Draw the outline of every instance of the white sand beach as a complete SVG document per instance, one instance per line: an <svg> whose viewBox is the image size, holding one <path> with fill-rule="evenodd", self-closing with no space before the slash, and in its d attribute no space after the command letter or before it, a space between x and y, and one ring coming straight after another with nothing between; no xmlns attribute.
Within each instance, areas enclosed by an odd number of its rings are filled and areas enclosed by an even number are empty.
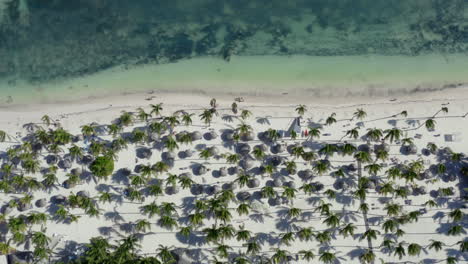
<svg viewBox="0 0 468 264"><path fill-rule="evenodd" d="M189 261L177 263L208 263L216 254L217 243L206 242L206 234L202 230L215 224L219 227L223 222L207 213L207 217L199 227L194 227L188 240L178 233L181 226L190 226L187 216L193 214L195 200L213 200L231 183L238 183L241 172L219 176L220 169L238 166L226 162L226 154L234 154L240 146L249 145L247 153L240 154L240 164L251 177L248 184L233 190L236 198L227 204L233 218L225 223L230 224L237 230L250 230L252 239L238 241L235 237L223 239L218 242L230 246L227 258L217 257L233 263L236 257L245 256L257 264L262 255L269 259L277 253L277 249L286 250L290 263L325 263L323 253L333 253L335 257L330 263L361 263L360 256L371 248L376 261L380 259L387 263L420 262L438 262L454 256L460 263L468 261L467 252L461 252L457 243L467 234L447 235L448 230L456 224L466 228L466 200L461 199L462 177L456 169L467 162L465 154L457 162L446 159L453 153L465 153L468 147L468 88L462 88L392 97L308 98L283 95L265 97L243 96L243 102L237 102L239 114L232 113L231 106L235 98L226 95L217 98L217 113L209 126L200 119L203 109L209 109L210 95L155 93L136 93L62 103L18 105L0 109L0 129L12 137L0 144L1 164L11 164L6 151L28 135L27 126L36 132L39 126L47 130L57 128L43 124L41 117L46 116L74 135L81 135L83 125L95 124L96 134L93 139L102 142L111 142L113 138L105 128L125 111L137 113L137 108L142 107L147 113L151 112L150 104L162 103L161 115L168 117L181 110L194 114L192 125L177 124L172 133L176 135L184 131L216 134L217 138L203 138L187 145L179 142L172 161L173 165L168 172L152 176L145 184L131 187L142 191L145 201L130 201L123 192L131 185L131 177L116 173L127 167L133 175L140 175L134 169L136 165L154 164L165 160L164 138L128 144L128 148L117 152L113 174L106 180L94 178L85 164L74 160L68 168L59 167L56 174L58 181L54 188L0 193L3 211L11 199L20 199L26 193L32 195L32 207L22 212L10 207L2 225L7 227L8 219L37 212L45 212L50 218L43 224L31 224L28 233L43 230L54 242L52 258L82 253L78 245L89 242L90 238L100 236L114 242L132 234L137 235L141 243L138 254L155 255L160 245L183 249L178 254ZM402 132L401 138L411 138L416 152L404 153L401 139L388 143L388 159L375 161L361 165L378 164L383 168L374 175L365 169L356 171L346 169L348 165L358 166L353 156L344 156L339 153L325 155L317 150L329 144L351 143L356 146L367 145L374 161L376 155L372 149L383 143L362 138L371 128L387 129L399 128ZM70 213L81 216L76 223L65 223L53 217L58 208L51 197L58 195L68 196L80 192L93 199L100 211L100 217L89 217L80 209L64 205ZM286 136L270 143L261 141L256 134L271 129L286 130L298 115L295 108L302 103L307 109L302 118L301 131L321 126L321 137L309 139L299 134L296 140ZM158 182L167 187L170 174L179 175L185 172L197 186L203 186L203 193L199 194L179 186L177 193L152 196L147 194L147 187ZM172 216L180 226L171 230L160 225L161 215L151 217L141 212L141 207L154 201L158 204L173 203L176 211ZM385 171L397 164L406 166L419 160L424 168L417 170L427 178L418 178L409 183L403 178L389 179ZM287 152L295 144L317 154L317 160L329 160L330 168L320 176L315 169L318 161L306 161ZM51 155L62 161L67 158L71 144L62 145L63 152L54 154L46 148L39 151L40 170L26 175L41 181L48 166L45 158ZM226 131L237 131L240 124L249 124L253 138L237 143L222 138ZM398 228L405 232L395 237L397 229L385 231L382 223L416 211L421 213L417 218L400 224ZM60 185L74 167L82 170L80 183L68 189ZM261 191L266 186L272 186L278 197L284 197L287 187L296 190L295 198L262 198ZM123 128L122 133L130 133L136 129L164 120L153 115L148 122L138 121L135 115L135 122ZM271 175L257 172L272 156L283 160ZM378 192L386 182L396 188L408 188L408 196L404 198L393 193L382 194ZM364 189L367 194L363 201L355 197L361 176L372 180ZM261 245L261 251L252 255L246 253L246 243L253 239ZM262 144L266 147L264 159L254 158L253 147ZM322 185L321 190L307 194L300 187L310 183ZM149 230L137 231L134 226L141 218L150 221ZM35 250L32 243L17 244L11 241L10 245L18 250ZM109 203L99 202L98 197L103 192L110 192L114 200ZM198 157L201 150L215 148L215 155L206 159ZM250 205L250 214L240 216L236 208L245 203ZM458 208L465 214L457 223L448 215ZM354 235L346 236L339 232L348 224L355 226ZM434 166L443 163L447 165L447 173L433 174ZM385 209L388 204L396 204L402 209L391 216ZM424 150L428 143L435 143L440 151L433 155ZM408 247L415 243L424 248L415 255L409 254ZM313 232L310 240L301 238L300 231L310 227ZM331 215L340 218L336 226L329 226L324 221ZM310 250L317 256L310 262L303 260L304 251ZM443 248L439 252L430 246L432 240L443 241ZM142 148L152 150L149 158L138 157L137 152ZM356 139L346 137L346 132L354 128L360 132ZM385 238L394 241L394 248L387 250L382 245ZM427 119L435 120L435 131L429 131L425 126ZM90 143L81 140L76 143L86 154ZM406 253L399 259L395 252L397 245L403 246ZM358 108L368 113L359 120L353 116ZM188 149L194 149L193 157L181 157L180 153ZM362 238L370 230L376 230L378 235L372 239ZM202 165L209 170L202 175L196 175L197 168ZM323 204L329 204L330 211L322 214L318 211ZM300 209L297 216L287 216L290 208ZM45 199L46 207L36 207L35 202L39 199ZM253 115L241 119L241 110L249 110ZM326 120L333 114L337 122L326 125ZM13 170L21 175L25 169L19 164ZM10 230L3 233L9 242L14 232ZM279 146L285 147L279 154L269 150ZM425 202L434 200L439 206L430 208ZM453 193L444 195L439 192L450 187ZM320 235L329 234L331 240L321 241ZM363 202L369 207L366 215L361 211ZM338 177L336 171L342 168L347 174ZM295 164L293 171L287 173L287 164ZM293 240L280 239L286 235L292 236ZM445 107L449 108L447 113L439 111ZM2 172L3 181L9 178ZM407 116L401 115L402 111L407 111Z"/></svg>

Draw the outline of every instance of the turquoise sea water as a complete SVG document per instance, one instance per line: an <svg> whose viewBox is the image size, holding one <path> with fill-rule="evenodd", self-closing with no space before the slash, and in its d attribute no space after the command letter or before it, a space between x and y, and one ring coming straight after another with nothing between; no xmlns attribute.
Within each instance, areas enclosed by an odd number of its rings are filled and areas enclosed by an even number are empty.
<svg viewBox="0 0 468 264"><path fill-rule="evenodd" d="M73 0L0 0L0 104L19 103L34 100L51 101L80 96L97 96L112 92L125 92L149 90L202 90L206 91L260 93L266 90L286 90L290 89L324 95L341 91L344 95L362 87L361 93L392 87L409 91L457 85L468 82L468 0L222 0Z"/></svg>

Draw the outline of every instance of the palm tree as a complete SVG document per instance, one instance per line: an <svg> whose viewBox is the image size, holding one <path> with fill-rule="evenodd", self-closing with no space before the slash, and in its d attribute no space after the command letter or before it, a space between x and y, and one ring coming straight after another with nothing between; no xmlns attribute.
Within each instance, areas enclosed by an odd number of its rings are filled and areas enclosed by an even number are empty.
<svg viewBox="0 0 468 264"><path fill-rule="evenodd" d="M92 124L89 125L85 125L81 126L81 133L82 133L84 137L88 137L96 134L95 128L96 127Z"/></svg>
<svg viewBox="0 0 468 264"><path fill-rule="evenodd" d="M320 149L319 149L318 153L324 155L328 157L329 156L333 156L334 151L335 152L338 152L338 146L334 144L326 144Z"/></svg>
<svg viewBox="0 0 468 264"><path fill-rule="evenodd" d="M177 143L175 139L171 136L168 136L165 142L165 146L170 152L174 151L174 150L179 148Z"/></svg>
<svg viewBox="0 0 468 264"><path fill-rule="evenodd" d="M330 252L325 251L321 253L319 259L320 261L326 264L333 264L336 259L336 255Z"/></svg>
<svg viewBox="0 0 468 264"><path fill-rule="evenodd" d="M407 251L410 256L414 256L419 255L421 251L421 247L420 245L415 243L412 243L408 245L408 247Z"/></svg>
<svg viewBox="0 0 468 264"><path fill-rule="evenodd" d="M307 261L308 262L309 262L315 258L315 254L310 250L302 250L297 253L301 255L302 255L302 259Z"/></svg>
<svg viewBox="0 0 468 264"><path fill-rule="evenodd" d="M353 236L354 234L354 232L357 228L354 224L350 223L344 226L344 227L340 229L339 234L343 235L343 237Z"/></svg>
<svg viewBox="0 0 468 264"><path fill-rule="evenodd" d="M157 251L157 255L161 260L163 263L168 264L172 264L176 263L176 260L171 252L171 248L160 244Z"/></svg>
<svg viewBox="0 0 468 264"><path fill-rule="evenodd" d="M450 256L446 258L446 263L449 264L454 264L458 263L458 259L457 258L453 256Z"/></svg>
<svg viewBox="0 0 468 264"><path fill-rule="evenodd" d="M265 152L260 148L254 148L252 152L255 158L259 160L263 160L263 159L265 156Z"/></svg>
<svg viewBox="0 0 468 264"><path fill-rule="evenodd" d="M282 196L287 198L290 199L294 199L296 195L297 190L291 187L285 186L283 186L283 191Z"/></svg>
<svg viewBox="0 0 468 264"><path fill-rule="evenodd" d="M163 106L162 108L163 103L158 103L160 104L151 104L150 107L151 105L151 110L150 114L152 115L154 114L156 116L160 116L161 114L162 109L163 111Z"/></svg>
<svg viewBox="0 0 468 264"><path fill-rule="evenodd" d="M160 214L160 208L156 203L155 201L151 202L151 203L140 207L140 209L143 214L147 214L149 218L152 218L154 215L159 214Z"/></svg>
<svg viewBox="0 0 468 264"><path fill-rule="evenodd" d="M390 216L397 216L401 211L401 206L397 204L393 203L388 203L384 208L386 211L387 209L387 215Z"/></svg>
<svg viewBox="0 0 468 264"><path fill-rule="evenodd" d="M304 227L305 228L301 228L297 233L297 235L301 241L308 241L313 237L313 233L312 228Z"/></svg>
<svg viewBox="0 0 468 264"><path fill-rule="evenodd" d="M219 257L220 256L222 258L228 258L229 255L228 250L232 249L233 248L229 246L224 244L218 244L217 248L216 246L216 251Z"/></svg>
<svg viewBox="0 0 468 264"><path fill-rule="evenodd" d="M389 219L384 222L382 226L383 229L386 233L393 232L398 229L398 223L397 221L393 219Z"/></svg>
<svg viewBox="0 0 468 264"><path fill-rule="evenodd" d="M434 250L438 251L442 250L443 246L445 246L445 244L443 242L430 239L432 240L430 240L431 242L428 247L430 249L436 249Z"/></svg>
<svg viewBox="0 0 468 264"><path fill-rule="evenodd" d="M379 164L374 163L372 164L367 165L363 168L369 172L369 174L373 175L377 175L382 168L383 167Z"/></svg>
<svg viewBox="0 0 468 264"><path fill-rule="evenodd" d="M330 231L325 231L321 232L317 232L314 236L317 241L321 244L326 244L330 242L331 240L331 235Z"/></svg>
<svg viewBox="0 0 468 264"><path fill-rule="evenodd" d="M399 141L403 133L402 130L401 130L397 128L393 128L384 131L386 134L384 138L384 140L390 139L390 143L393 143L395 141Z"/></svg>
<svg viewBox="0 0 468 264"><path fill-rule="evenodd" d="M239 174L235 181L237 181L238 182L240 187L242 187L246 185L247 185L251 178L250 175L244 173L240 173L242 174Z"/></svg>
<svg viewBox="0 0 468 264"><path fill-rule="evenodd" d="M238 154L230 154L226 157L226 161L229 163L233 164L238 163L240 159L240 155Z"/></svg>
<svg viewBox="0 0 468 264"><path fill-rule="evenodd" d="M359 133L358 128L354 128L352 129L351 129L345 132L347 133L344 135L350 137L348 138L357 139L359 137Z"/></svg>
<svg viewBox="0 0 468 264"><path fill-rule="evenodd" d="M251 233L250 231L245 229L244 225L240 225L239 228L241 228L237 231L236 236L236 240L239 241L246 241L250 239L251 237Z"/></svg>
<svg viewBox="0 0 468 264"><path fill-rule="evenodd" d="M290 246L291 241L292 242L294 242L295 239L294 234L293 232L289 232L282 234L280 237L280 243L284 244L285 245Z"/></svg>
<svg viewBox="0 0 468 264"><path fill-rule="evenodd" d="M288 217L291 218L300 217L302 212L302 210L298 208L290 208L288 211Z"/></svg>
<svg viewBox="0 0 468 264"><path fill-rule="evenodd" d="M464 227L460 225L454 225L450 227L447 233L449 235L453 236L457 236L464 233L465 231L464 232Z"/></svg>
<svg viewBox="0 0 468 264"><path fill-rule="evenodd" d="M339 215L333 214L329 214L328 217L322 222L325 224L330 228L337 228L335 227L339 226L340 220L338 216Z"/></svg>
<svg viewBox="0 0 468 264"><path fill-rule="evenodd" d="M187 176L179 176L179 179L178 179L180 186L184 189L186 189L191 188L191 187L195 182Z"/></svg>
<svg viewBox="0 0 468 264"><path fill-rule="evenodd" d="M368 132L366 133L366 137L370 139L372 141L378 141L382 138L383 134L382 130L377 128L372 128L374 129L368 129Z"/></svg>
<svg viewBox="0 0 468 264"><path fill-rule="evenodd" d="M129 112L123 111L122 112L122 113L118 119L120 125L121 124L123 126L128 126L132 124L133 122L133 114Z"/></svg>
<svg viewBox="0 0 468 264"><path fill-rule="evenodd" d="M200 212L196 211L195 213L189 215L188 218L191 225L196 226L201 226L203 223L204 218L205 220L205 214L204 214Z"/></svg>
<svg viewBox="0 0 468 264"><path fill-rule="evenodd" d="M360 240L367 239L369 241L377 239L377 235L381 234L380 233L379 231L372 229L368 229L361 235Z"/></svg>
<svg viewBox="0 0 468 264"><path fill-rule="evenodd" d="M288 251L277 248L271 258L271 262L274 264L277 264L282 263L288 260L288 256L291 254Z"/></svg>
<svg viewBox="0 0 468 264"><path fill-rule="evenodd" d="M212 151L209 149L202 149L204 150L200 150L199 157L204 159L206 160L213 156Z"/></svg>
<svg viewBox="0 0 468 264"><path fill-rule="evenodd" d="M188 126L192 124L192 116L194 116L194 114L184 113L182 116L182 121L186 127L187 126Z"/></svg>
<svg viewBox="0 0 468 264"><path fill-rule="evenodd" d="M303 116L307 110L307 107L304 105L301 104L297 106L295 110L298 114L298 115Z"/></svg>
<svg viewBox="0 0 468 264"><path fill-rule="evenodd" d="M403 242L401 242L395 247L394 251L394 255L398 255L399 259L402 259L403 256L406 256L406 252L404 246L403 247Z"/></svg>
<svg viewBox="0 0 468 264"><path fill-rule="evenodd" d="M211 122L213 118L213 114L211 110L207 109L206 109L198 116L200 117L202 121L204 121L206 125L210 126Z"/></svg>
<svg viewBox="0 0 468 264"><path fill-rule="evenodd" d="M388 151L387 151L383 149L378 149L380 150L377 150L375 154L376 156L376 160L381 160L382 162L386 161L389 157L389 155Z"/></svg>
<svg viewBox="0 0 468 264"><path fill-rule="evenodd" d="M261 189L261 194L263 198L274 198L276 196L276 192L272 186L266 186Z"/></svg>
<svg viewBox="0 0 468 264"><path fill-rule="evenodd" d="M111 136L116 137L121 131L122 133L123 128L120 125L116 124L111 124L107 126L107 129L110 135L113 135Z"/></svg>
<svg viewBox="0 0 468 264"><path fill-rule="evenodd" d="M251 208L252 207L248 204L246 203L243 203L239 204L239 205L236 210L239 215L241 216L245 214L245 215L249 215L249 211Z"/></svg>
<svg viewBox="0 0 468 264"><path fill-rule="evenodd" d="M456 243L460 245L460 251L463 252L467 252L468 250L468 240L463 240Z"/></svg>
<svg viewBox="0 0 468 264"><path fill-rule="evenodd" d="M180 124L180 122L177 117L178 116L173 115L172 116L166 117L164 118L164 122L168 124L172 131L175 127L176 126Z"/></svg>
<svg viewBox="0 0 468 264"><path fill-rule="evenodd" d="M240 115L241 119L245 120L246 119L251 116L252 116L252 112L248 110L244 109L245 110L242 110Z"/></svg>
<svg viewBox="0 0 468 264"><path fill-rule="evenodd" d="M374 263L376 257L375 254L372 249L368 249L362 254L361 254L359 258L362 263Z"/></svg>
<svg viewBox="0 0 468 264"><path fill-rule="evenodd" d="M372 160L369 153L364 151L359 151L355 153L354 157L358 162L365 163L370 163Z"/></svg>
<svg viewBox="0 0 468 264"><path fill-rule="evenodd" d="M434 119L429 119L425 121L425 126L427 130L432 131L435 129L435 123L436 123Z"/></svg>
<svg viewBox="0 0 468 264"><path fill-rule="evenodd" d="M237 127L237 131L238 131L240 135L244 135L250 132L251 130L252 132L252 127L249 125L243 122Z"/></svg>
<svg viewBox="0 0 468 264"><path fill-rule="evenodd" d="M329 171L330 163L327 161L329 160L320 160L314 163L313 169L320 175L322 175Z"/></svg>
<svg viewBox="0 0 468 264"><path fill-rule="evenodd" d="M52 122L50 117L48 115L44 115L43 117L42 115L41 121L43 121L43 122L46 126L50 126Z"/></svg>
<svg viewBox="0 0 468 264"><path fill-rule="evenodd" d="M246 253L252 255L258 255L260 253L261 249L261 245L254 239L252 240L246 244L247 249Z"/></svg>
<svg viewBox="0 0 468 264"><path fill-rule="evenodd" d="M359 120L360 120L364 119L367 115L367 114L362 108L358 108L354 113L353 115L353 119L355 118Z"/></svg>
<svg viewBox="0 0 468 264"><path fill-rule="evenodd" d="M328 125L330 125L337 122L336 117L335 119L336 113L332 113L326 120L325 124Z"/></svg>
<svg viewBox="0 0 468 264"><path fill-rule="evenodd" d="M457 222L462 220L464 217L464 213L458 208L454 210L449 213L450 218L452 218L453 222Z"/></svg>

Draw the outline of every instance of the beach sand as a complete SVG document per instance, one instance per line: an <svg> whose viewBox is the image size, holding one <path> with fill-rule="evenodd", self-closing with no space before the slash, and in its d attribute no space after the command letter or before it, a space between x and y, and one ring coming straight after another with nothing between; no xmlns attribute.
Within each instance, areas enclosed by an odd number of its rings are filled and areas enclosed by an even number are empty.
<svg viewBox="0 0 468 264"><path fill-rule="evenodd" d="M436 119L437 132L428 132L424 127L407 133L408 138L420 133L422 138L415 141L419 151L429 142L449 147L456 152L465 152L468 147L468 119L460 116L468 114L468 88L461 88L429 93L415 94L392 98L388 97L372 98L367 97L339 98L292 98L287 95L266 97L244 96L245 102L239 103L239 108L253 111L253 116L247 120L257 133L272 127L285 130L296 115L294 110L299 101L307 105L308 111L305 116L312 123L322 123L331 113L335 113L339 122L324 129L320 142L333 142L341 138L346 130L355 125L349 121L356 108L363 108L368 114L363 129L378 127L389 128L394 124L403 129L416 127L444 106L449 107L449 113ZM40 121L41 116L46 114L74 134L80 134L80 126L94 122L101 124L109 124L123 111L134 111L138 106L149 110L148 104L163 102L163 113L168 115L180 109L196 114L192 127L179 126L176 130L220 131L227 128L236 127L239 122L227 123L220 118L225 114L229 114L233 98L226 95L218 98L220 117L215 118L210 128L204 127L198 117L202 109L209 107L209 101L212 97L208 95L159 93L155 92L112 96L101 98L79 100L73 103L33 104L0 109L0 127L11 135L26 136L23 124ZM51 222L46 226L48 235L64 235L63 241L58 244L56 250L62 249L69 243L86 243L92 237L103 236L113 240L125 235L124 224L147 218L139 212L139 207L154 200L150 198L143 203L124 202L100 205L104 215L97 219L84 216L75 224L58 224ZM267 255L271 253L270 248L278 248L277 236L293 227L280 216L289 205L269 207L267 201L263 199L257 212L264 219L259 222L246 216L238 217L233 208L233 224L235 228L242 224L246 229L256 232L264 240L263 249ZM440 233L448 219L446 215L434 221L435 216L450 210L448 204L439 208L431 209L416 222L404 225L405 235L400 240L426 245L430 239L442 240L448 246L458 241L461 237L450 237ZM205 249L194 263L206 263L212 244L187 244L173 231L164 230L156 224L155 219L151 219L151 231L143 236L141 253L153 255L159 244L192 249ZM67 195L85 190L96 196L98 190L109 190L118 196L126 185L110 180L106 182L87 182L68 190L60 188L49 193L35 192L34 199L48 198L57 194ZM367 244L357 238L340 238L329 243L344 263L359 263L358 254L367 248ZM323 217L311 211L315 207L302 192L294 201L294 206L303 209L303 217L293 223L300 227L310 226L317 230L324 230ZM148 160L135 159L136 145L130 145L128 149L121 152L115 169L127 167L131 169L137 164L153 163L161 159L159 151L153 150L153 156ZM193 159L176 159L176 165L170 172L177 174L190 171L189 167L195 164L207 164L212 171L229 165L213 159L206 161L198 158L197 154ZM379 215L386 215L378 195L370 192L367 202L372 208L369 216L372 220L371 228L381 230ZM359 205L358 200L349 204L320 196L314 196L331 202L333 210L344 215L351 211L356 211ZM235 179L234 175L216 179L210 172L203 176L192 176L195 183L220 185ZM193 197L188 190L182 190L176 195L167 195L156 198L158 204L165 201L180 205L187 197ZM320 248L316 241L304 243L298 239L289 246L281 246L294 254L301 250ZM420 256L405 256L405 261L418 261L422 259L444 259L447 254L443 251L437 252L430 250ZM391 156L401 161L422 158L425 162L433 163L435 158L414 155L402 156L395 145L390 152ZM431 197L427 195L411 196L412 206L405 206L404 211L418 210ZM429 183L417 181L431 190L436 190L440 187L454 187L458 196L458 181ZM357 227L355 234L362 234L365 230L362 214L356 213L350 219ZM193 145L216 146L222 149L222 153L234 151L222 145L221 139L210 141L201 141ZM314 178L330 189L336 179L328 176ZM228 242L234 252L241 249L242 243L233 239ZM332 157L334 166L348 162L350 158ZM404 110L408 111L408 118L380 118L395 115ZM444 142L444 134L456 134L457 142ZM394 256L376 252L377 257L389 261L395 260ZM298 177L282 176L287 181L293 180L297 186L302 186ZM270 125L257 123L256 118L268 117ZM0 151L8 149L9 144L0 142ZM259 188L242 187L244 191L258 191ZM308 168L301 162L297 162L298 170ZM383 241L380 237L372 243L377 247ZM59 180L64 181L66 172L60 171ZM1 200L6 201L12 198L0 193ZM392 201L404 205L404 199L398 198ZM205 227L211 226L214 220L206 220ZM259 178L263 187L268 178ZM124 131L129 131L142 124L136 124ZM80 209L72 209L76 213L81 215ZM112 221L114 215L122 219ZM298 258L294 263L305 263ZM401 185L405 185L405 181L397 181ZM32 211L44 211L40 207ZM190 148L184 145L179 150ZM9 215L18 215L15 211Z"/></svg>

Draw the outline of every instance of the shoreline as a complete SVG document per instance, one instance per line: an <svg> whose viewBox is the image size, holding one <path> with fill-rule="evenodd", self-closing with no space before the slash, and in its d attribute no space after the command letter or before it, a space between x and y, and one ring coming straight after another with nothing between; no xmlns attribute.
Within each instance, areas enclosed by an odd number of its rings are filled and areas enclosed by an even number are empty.
<svg viewBox="0 0 468 264"><path fill-rule="evenodd" d="M264 97L269 101L284 102L284 98L291 98L293 102L326 101L333 103L341 101L346 102L349 97L354 101L360 101L364 98L406 97L415 93L419 94L463 89L468 87L468 62L463 60L464 55L458 56L428 55L415 57L371 55L367 56L323 57L301 56L249 56L235 57L228 63L216 57L202 57L179 61L175 63L154 65L150 64L131 67L116 67L86 76L33 84L18 80L12 83L0 82L0 108L9 107L16 105L43 104L59 104L82 101L93 101L105 98L149 93L162 94L192 94L222 98L239 97Z"/></svg>

